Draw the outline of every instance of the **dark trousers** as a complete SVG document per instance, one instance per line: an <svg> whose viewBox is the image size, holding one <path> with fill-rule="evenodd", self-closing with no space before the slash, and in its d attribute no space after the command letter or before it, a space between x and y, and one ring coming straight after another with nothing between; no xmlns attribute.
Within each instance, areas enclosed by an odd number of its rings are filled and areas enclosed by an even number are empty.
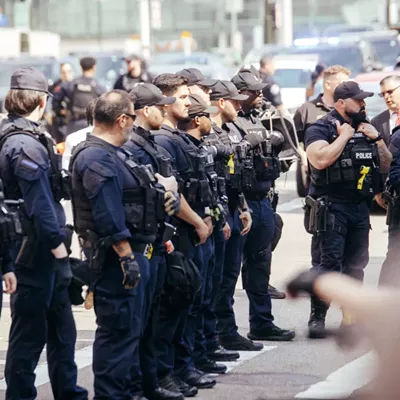
<svg viewBox="0 0 400 400"><path fill-rule="evenodd" d="M399 263L400 247L400 228L389 228L388 241L388 248L385 261L382 265L379 280L379 286L383 286L400 287L400 267Z"/></svg>
<svg viewBox="0 0 400 400"><path fill-rule="evenodd" d="M206 341L206 347L208 351L213 351L218 345L218 341L217 320L215 312L217 298L221 287L223 274L223 270L225 258L226 241L224 237L224 232L220 229L216 229L213 234L214 238L214 269L211 281L211 291L209 304L204 311L204 334Z"/></svg>
<svg viewBox="0 0 400 400"><path fill-rule="evenodd" d="M134 360L134 365L131 372L132 380L132 395L141 394L143 389L146 392L150 392L158 387L157 376L157 360L154 345L157 321L159 316L160 302L161 293L164 285L166 272L166 260L165 255L155 255L150 259L149 279L145 293L142 320L142 324L143 330L139 345L139 359L136 354Z"/></svg>
<svg viewBox="0 0 400 400"><path fill-rule="evenodd" d="M126 289L122 286L123 274L119 265L111 265L105 266L99 278L94 285L94 306L97 319L97 327L93 349L93 363L95 400L126 400L131 399L131 371L133 365L139 365L140 369L138 347L142 329L143 310L145 306L144 294L149 278L149 272L150 268L149 261L143 254L134 253L136 259L140 266L141 277L138 285L133 289Z"/></svg>
<svg viewBox="0 0 400 400"><path fill-rule="evenodd" d="M222 337L229 337L237 335L238 328L236 324L235 315L233 310L235 289L240 272L242 259L242 253L245 240L241 235L242 225L238 211L234 211L234 213L228 217L228 222L231 228L231 235L229 239L226 243L225 256L223 267L222 279L215 305L215 313L217 317L217 325L218 335Z"/></svg>
<svg viewBox="0 0 400 400"><path fill-rule="evenodd" d="M202 246L203 258L202 290L196 301L198 306L197 315L193 353L193 358L194 362L200 362L207 359L207 342L205 334L205 330L206 312L209 311L210 313L213 301L213 282L216 256L215 258L215 245L214 234L208 238L206 243Z"/></svg>
<svg viewBox="0 0 400 400"><path fill-rule="evenodd" d="M213 246L212 236L204 244L194 248L194 257L192 259L199 270L201 278L201 289L196 296L193 305L190 306L186 314L180 323L180 330L183 324L182 338L176 346L174 373L179 376L183 376L190 372L194 365L194 351L196 336L199 342L202 336L203 306L203 301L205 292L208 273L208 262L204 260L204 255L208 261L212 253L212 249L209 247Z"/></svg>
<svg viewBox="0 0 400 400"><path fill-rule="evenodd" d="M275 231L275 218L273 210L268 199L258 201L248 201L248 205L253 211L253 224L251 230L247 236L243 252L243 264L242 271L243 287L246 291L249 301L249 313L250 331L254 332L273 325L273 321L271 299L268 289L271 269L271 261L272 255L271 246Z"/></svg>
<svg viewBox="0 0 400 400"><path fill-rule="evenodd" d="M156 358L157 358L157 373L160 378L175 373L184 373L191 367L192 361L192 352L187 342L187 338L184 334L188 316L189 310L185 309L180 311L173 310L169 305L167 299L163 300L163 295L161 295L159 314L157 321L153 344ZM188 239L188 232L184 232L181 228L179 232L179 237L175 238L174 243L175 249L184 253L186 257L194 262L201 272L202 260L202 246L194 246ZM183 239L187 239L184 245L179 242Z"/></svg>
<svg viewBox="0 0 400 400"><path fill-rule="evenodd" d="M11 296L11 312L12 320L10 332L5 371L5 377L7 384L6 399L13 400L31 400L36 399L35 376L34 372L43 349L46 344L48 368L53 395L56 400L79 399L88 399L88 394L86 390L77 386L77 367L74 361L74 357L76 338L76 329L69 298L67 290L54 290L54 273L49 266L47 276L43 276L43 281L39 282L42 286L32 286L19 282L16 293ZM21 272L17 272L17 279L21 277Z"/></svg>
<svg viewBox="0 0 400 400"><path fill-rule="evenodd" d="M333 228L318 234L320 261L318 268L328 271L334 271L344 273L354 278L362 281L364 277L364 269L368 263L369 259L369 235L370 227L369 208L367 202L359 203L333 203L329 206L329 210L334 216L335 224ZM317 258L318 254L313 256Z"/></svg>

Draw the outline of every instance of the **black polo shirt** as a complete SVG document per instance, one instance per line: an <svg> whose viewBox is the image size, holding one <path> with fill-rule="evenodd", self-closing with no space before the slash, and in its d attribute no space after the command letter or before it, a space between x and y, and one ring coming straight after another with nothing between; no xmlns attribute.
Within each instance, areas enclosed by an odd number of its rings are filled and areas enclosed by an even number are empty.
<svg viewBox="0 0 400 400"><path fill-rule="evenodd" d="M305 103L300 107L297 110L294 116L294 121L299 141L304 143L304 138L306 129L312 124L330 112L333 108L328 106L322 102L322 94L319 94L319 96L313 100Z"/></svg>

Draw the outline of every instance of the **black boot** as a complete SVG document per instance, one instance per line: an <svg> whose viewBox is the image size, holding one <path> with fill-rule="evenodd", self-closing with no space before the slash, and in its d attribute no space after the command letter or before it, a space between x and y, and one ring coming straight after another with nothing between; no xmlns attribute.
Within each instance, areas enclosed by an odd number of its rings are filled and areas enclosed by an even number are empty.
<svg viewBox="0 0 400 400"><path fill-rule="evenodd" d="M312 295L311 300L311 309L310 318L308 324L308 337L311 339L322 339L326 337L325 322L326 315L329 308L329 305Z"/></svg>

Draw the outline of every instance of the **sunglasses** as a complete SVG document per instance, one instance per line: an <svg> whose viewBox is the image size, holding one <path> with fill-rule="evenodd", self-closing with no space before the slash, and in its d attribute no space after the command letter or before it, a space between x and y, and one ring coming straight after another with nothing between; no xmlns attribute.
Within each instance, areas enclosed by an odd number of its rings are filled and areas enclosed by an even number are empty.
<svg viewBox="0 0 400 400"><path fill-rule="evenodd" d="M134 123L135 121L137 117L138 116L134 114L124 113L125 115L131 118Z"/></svg>
<svg viewBox="0 0 400 400"><path fill-rule="evenodd" d="M400 85L395 88L391 90L387 90L386 92L382 92L378 94L380 98L381 97L383 98L386 94L390 95L394 94L392 93L399 88L400 88Z"/></svg>

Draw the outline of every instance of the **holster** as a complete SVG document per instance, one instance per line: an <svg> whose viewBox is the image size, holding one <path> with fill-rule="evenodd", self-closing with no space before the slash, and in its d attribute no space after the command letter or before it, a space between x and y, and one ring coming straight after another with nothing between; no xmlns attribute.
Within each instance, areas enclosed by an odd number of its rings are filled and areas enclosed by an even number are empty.
<svg viewBox="0 0 400 400"><path fill-rule="evenodd" d="M389 227L389 228L393 228L397 229L400 228L400 196L394 196L394 197L389 194L390 198L389 198L383 194L382 198L388 202L388 206L386 222ZM389 192L385 192L383 193L387 193Z"/></svg>
<svg viewBox="0 0 400 400"><path fill-rule="evenodd" d="M329 212L328 202L326 198L322 197L318 199L315 199L308 195L305 200L305 206L306 220L308 216L308 223L306 223L306 229L308 233L313 234L317 234L321 232L325 232L334 229L335 224L334 221L334 215Z"/></svg>
<svg viewBox="0 0 400 400"><path fill-rule="evenodd" d="M101 238L93 231L88 230L84 233L78 235L79 242L89 264L89 268L92 272L97 273L101 272L105 259L107 247L106 244L106 240Z"/></svg>
<svg viewBox="0 0 400 400"><path fill-rule="evenodd" d="M39 240L35 232L33 221L24 216L21 221L23 236L22 243L15 261L16 268L27 268L29 269L33 267L34 255L38 245Z"/></svg>

